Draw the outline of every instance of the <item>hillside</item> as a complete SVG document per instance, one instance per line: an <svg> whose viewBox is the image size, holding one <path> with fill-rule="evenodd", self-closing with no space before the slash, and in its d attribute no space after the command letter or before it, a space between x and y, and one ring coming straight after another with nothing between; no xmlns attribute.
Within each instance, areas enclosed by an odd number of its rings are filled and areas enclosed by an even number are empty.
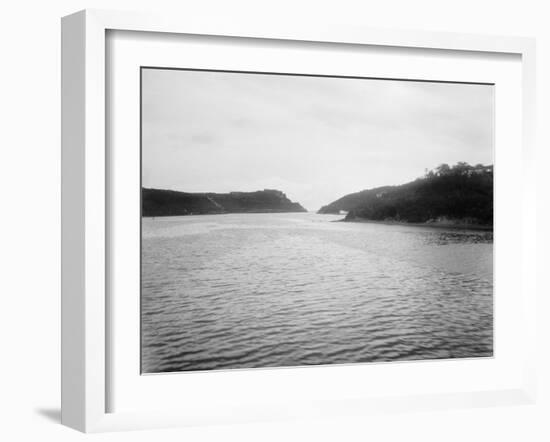
<svg viewBox="0 0 550 442"><path fill-rule="evenodd" d="M443 222L490 226L493 221L493 166L471 166L466 163L459 163L452 167L444 164L417 180L401 185L380 187L347 195L320 209L319 213L337 213L341 210L348 212L345 221L369 220L382 221L396 221L414 223Z"/></svg>
<svg viewBox="0 0 550 442"><path fill-rule="evenodd" d="M377 193L386 192L395 186L384 186L361 191L349 194L327 205L320 208L318 212L320 214L338 214L342 211L347 212L376 197Z"/></svg>
<svg viewBox="0 0 550 442"><path fill-rule="evenodd" d="M242 213L287 212L303 212L307 211L300 204L290 201L282 191L267 189L261 191L251 192L207 193L190 193L168 190L142 188L142 216L146 217L159 216L171 216L203 214Z"/></svg>

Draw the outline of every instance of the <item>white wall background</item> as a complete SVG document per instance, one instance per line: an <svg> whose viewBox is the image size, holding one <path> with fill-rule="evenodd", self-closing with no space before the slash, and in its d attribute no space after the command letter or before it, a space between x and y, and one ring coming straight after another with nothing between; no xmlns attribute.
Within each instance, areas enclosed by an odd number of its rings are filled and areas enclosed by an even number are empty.
<svg viewBox="0 0 550 442"><path fill-rule="evenodd" d="M549 235L541 226L549 217L549 208L541 203L548 200L549 174L546 170L549 156L550 139L546 127L550 122L550 14L545 1L528 0L518 1L479 0L443 1L439 0L347 1L271 0L267 1L237 0L133 0L56 0L52 1L20 0L3 3L0 15L0 41L2 66L0 70L0 306L0 439L7 441L30 440L82 441L86 436L103 441L178 440L201 441L349 440L460 441L464 440L533 441L550 441L550 344L549 300L550 286L544 278ZM342 419L320 422L302 422L123 433L87 436L59 426L60 289L60 17L86 7L154 11L181 14L213 15L219 18L246 15L251 21L260 18L279 21L352 23L378 27L535 36L538 40L538 142L539 212L540 362L540 397L537 405L531 406L370 416L360 419Z"/></svg>

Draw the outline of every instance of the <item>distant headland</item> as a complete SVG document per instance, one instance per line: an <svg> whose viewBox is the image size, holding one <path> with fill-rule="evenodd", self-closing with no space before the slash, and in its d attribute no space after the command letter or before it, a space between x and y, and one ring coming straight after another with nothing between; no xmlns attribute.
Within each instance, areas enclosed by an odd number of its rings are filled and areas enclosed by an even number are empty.
<svg viewBox="0 0 550 442"><path fill-rule="evenodd" d="M252 192L206 193L191 193L169 190L142 188L142 216L147 217L217 214L240 213L270 213L293 212L306 212L306 209L296 202L289 200L283 192L275 189L268 189Z"/></svg>
<svg viewBox="0 0 550 442"><path fill-rule="evenodd" d="M370 221L396 223L423 224L438 226L492 229L493 221L493 166L480 164L473 166L461 161L453 166L442 164L435 169L427 172L424 176L406 184L394 186L384 186L349 194L321 208L317 213L324 214L346 213L344 221L355 222L366 222Z"/></svg>

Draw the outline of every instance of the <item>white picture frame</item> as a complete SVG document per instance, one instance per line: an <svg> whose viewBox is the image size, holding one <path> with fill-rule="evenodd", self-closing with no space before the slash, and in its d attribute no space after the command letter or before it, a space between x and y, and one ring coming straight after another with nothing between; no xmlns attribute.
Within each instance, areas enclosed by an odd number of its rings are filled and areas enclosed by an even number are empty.
<svg viewBox="0 0 550 442"><path fill-rule="evenodd" d="M263 408L252 416L247 408L210 419L207 413L190 417L183 412L108 412L107 396L112 386L107 375L111 357L107 340L110 313L108 298L108 244L111 239L108 223L110 204L107 170L107 135L106 32L111 31L139 31L172 34L251 38L320 43L336 43L385 47L418 48L475 52L481 56L485 53L515 54L521 58L522 90L521 134L522 180L521 203L522 212L521 239L521 294L522 314L520 323L528 337L534 335L537 295L535 280L535 199L534 168L535 44L533 39L525 38L351 28L344 26L321 27L308 24L298 28L283 24L249 23L245 21L220 24L197 20L192 17L159 17L146 14L92 10L86 10L63 18L62 23L62 424L86 432L192 425L222 422L243 422L256 420L366 413L375 410L391 411L530 403L535 400L536 386L535 378L536 364L534 338L525 343L523 382L514 388L458 393L351 399L338 401L329 398L313 407L288 405L293 411L277 406Z"/></svg>

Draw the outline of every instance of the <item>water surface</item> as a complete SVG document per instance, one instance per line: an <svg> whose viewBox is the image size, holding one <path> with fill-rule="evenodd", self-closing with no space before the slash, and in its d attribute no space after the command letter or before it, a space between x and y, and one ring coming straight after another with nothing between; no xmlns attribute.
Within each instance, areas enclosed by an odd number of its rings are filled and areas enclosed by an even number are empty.
<svg viewBox="0 0 550 442"><path fill-rule="evenodd" d="M493 302L492 233L413 226L333 222L342 216L297 213L293 214L239 214L152 218L144 218L142 226L142 371L146 373L219 369L491 356L493 349Z"/></svg>

